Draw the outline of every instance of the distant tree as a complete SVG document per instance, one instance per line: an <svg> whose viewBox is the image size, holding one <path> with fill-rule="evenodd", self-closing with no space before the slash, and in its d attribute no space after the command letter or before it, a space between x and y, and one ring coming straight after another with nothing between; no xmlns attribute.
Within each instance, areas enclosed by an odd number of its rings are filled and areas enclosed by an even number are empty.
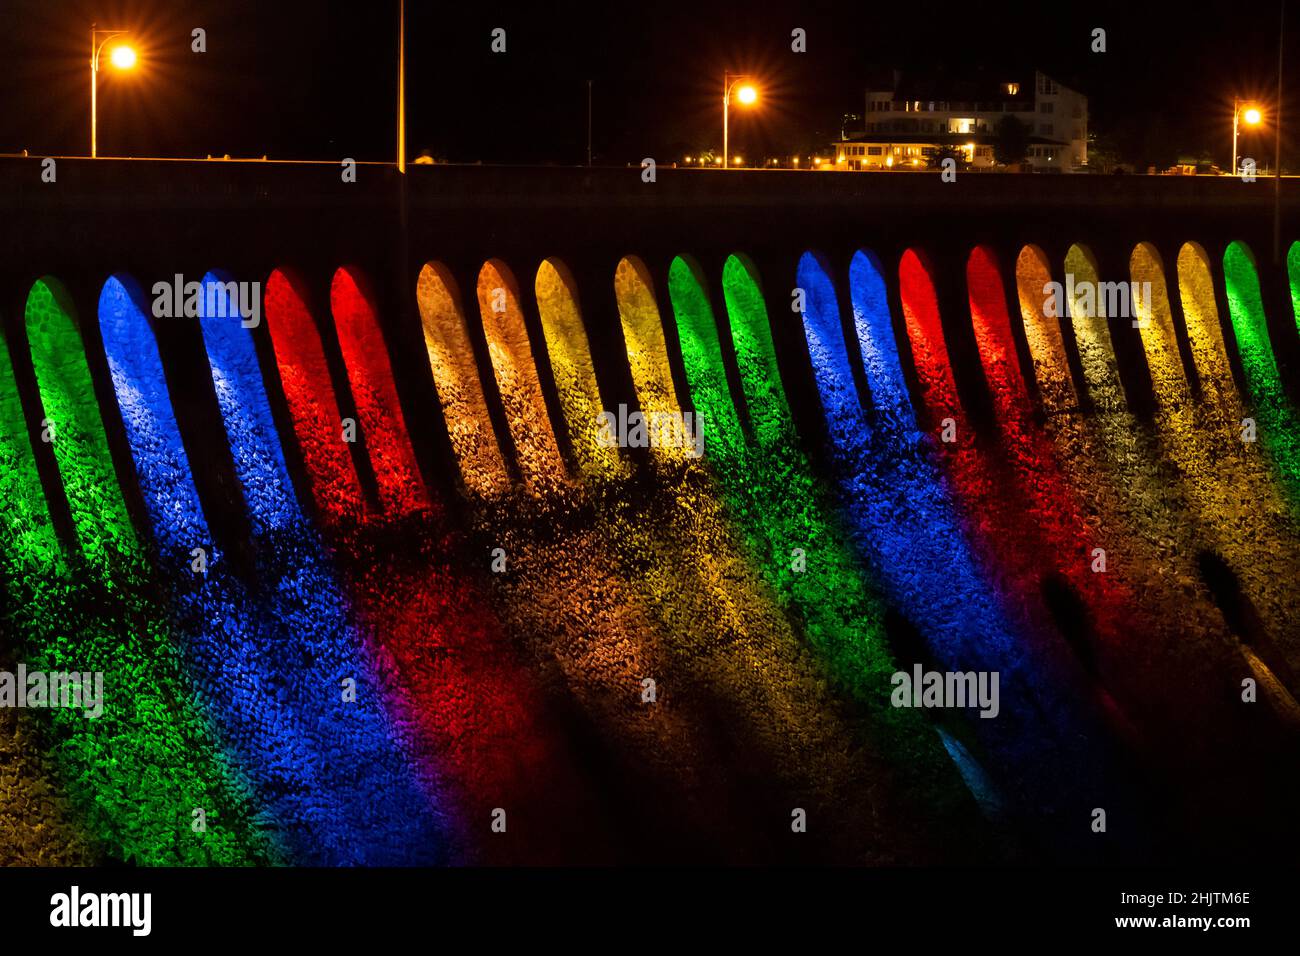
<svg viewBox="0 0 1300 956"><path fill-rule="evenodd" d="M1028 153L1030 134L1030 128L1014 116L1007 115L998 121L994 129L993 148L995 161L1002 165L1012 165L1023 161Z"/></svg>
<svg viewBox="0 0 1300 956"><path fill-rule="evenodd" d="M1196 143L1182 130L1174 126L1164 115L1152 115L1126 115L1105 132L1105 138L1114 146L1118 163L1143 173L1149 168L1161 171L1175 164L1181 154L1196 152Z"/></svg>
<svg viewBox="0 0 1300 956"><path fill-rule="evenodd" d="M927 165L929 169L941 169L945 159L950 158L954 160L958 169L963 169L969 166L968 155L966 151L958 146L955 142L945 141L940 143L939 147L929 158Z"/></svg>
<svg viewBox="0 0 1300 956"><path fill-rule="evenodd" d="M1109 173L1122 163L1122 159L1120 149L1113 134L1107 133L1093 134L1088 145L1088 166L1102 173Z"/></svg>
<svg viewBox="0 0 1300 956"><path fill-rule="evenodd" d="M1142 158L1144 167L1151 167L1160 172L1176 164L1181 153L1191 151L1180 134L1164 116L1157 116L1148 125L1142 146Z"/></svg>

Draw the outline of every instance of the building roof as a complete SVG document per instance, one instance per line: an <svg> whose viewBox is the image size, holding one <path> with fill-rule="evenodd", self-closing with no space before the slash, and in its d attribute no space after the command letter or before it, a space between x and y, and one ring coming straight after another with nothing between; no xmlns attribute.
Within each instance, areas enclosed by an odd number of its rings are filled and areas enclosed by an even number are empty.
<svg viewBox="0 0 1300 956"><path fill-rule="evenodd" d="M874 93L890 93L895 100L950 101L1033 101L1035 93L1035 69L1021 66L995 71L980 69L959 72L941 68L931 72L906 72L899 70L874 71L868 76L867 91ZM1005 89L1006 84L1018 84L1018 92L1010 96Z"/></svg>
<svg viewBox="0 0 1300 956"><path fill-rule="evenodd" d="M835 141L837 145L842 144L939 145L945 142L955 145L974 143L978 145L993 145L998 137L992 132L970 133L873 133L859 134ZM1027 140L1029 145L1045 145L1067 147L1068 143L1036 135L1030 135Z"/></svg>

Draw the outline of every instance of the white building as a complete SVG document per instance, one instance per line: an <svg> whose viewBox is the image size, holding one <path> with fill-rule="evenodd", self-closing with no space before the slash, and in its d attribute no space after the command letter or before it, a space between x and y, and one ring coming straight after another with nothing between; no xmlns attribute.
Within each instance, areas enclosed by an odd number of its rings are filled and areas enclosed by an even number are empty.
<svg viewBox="0 0 1300 956"><path fill-rule="evenodd" d="M1037 70L1024 82L1015 79L991 80L978 78L955 81L942 77L910 80L895 70L891 82L878 83L866 92L864 131L832 143L836 169L922 168L944 147L961 149L975 167L995 166L993 145L998 122L1008 115L1028 126L1029 147L1024 163L1034 169L1067 172L1087 164L1087 98Z"/></svg>

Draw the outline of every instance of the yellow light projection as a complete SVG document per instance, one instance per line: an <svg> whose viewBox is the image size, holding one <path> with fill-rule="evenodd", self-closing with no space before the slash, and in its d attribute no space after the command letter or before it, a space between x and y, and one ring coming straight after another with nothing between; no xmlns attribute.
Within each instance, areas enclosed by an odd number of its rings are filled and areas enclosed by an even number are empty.
<svg viewBox="0 0 1300 956"><path fill-rule="evenodd" d="M681 414L670 372L667 348L652 279L643 262L637 257L626 257L619 262L615 276L615 290L628 359L641 410L646 416L658 413Z"/></svg>
<svg viewBox="0 0 1300 956"><path fill-rule="evenodd" d="M484 264L478 277L477 297L493 370L502 399L522 478L530 489L558 486L566 477L566 469L552 430L513 274L504 263L494 259Z"/></svg>
<svg viewBox="0 0 1300 956"><path fill-rule="evenodd" d="M504 459L492 427L455 280L447 266L431 261L422 268L417 285L417 301L433 378L451 442L466 487L476 494L487 495L507 490L510 482Z"/></svg>
<svg viewBox="0 0 1300 956"><path fill-rule="evenodd" d="M1072 326L1084 375L1083 389L1098 411L1127 412L1127 403L1114 353L1104 301L1097 301L1095 295L1085 302L1083 290L1090 288L1095 290L1099 284L1096 260L1090 250L1076 243L1066 252L1065 273L1071 280L1066 283Z"/></svg>
<svg viewBox="0 0 1300 956"><path fill-rule="evenodd" d="M1198 243L1185 243L1180 250L1177 262L1179 295L1194 362L1200 381L1204 401L1239 418L1240 396L1233 381L1215 297L1213 278L1208 254Z"/></svg>
<svg viewBox="0 0 1300 956"><path fill-rule="evenodd" d="M1149 243L1139 243L1130 255L1130 271L1132 278L1131 306L1143 345L1156 399L1163 409L1169 413L1188 408L1193 400L1190 384L1181 362L1167 291L1163 262L1157 250Z"/></svg>
<svg viewBox="0 0 1300 956"><path fill-rule="evenodd" d="M1017 291L1021 314L1043 410L1050 416L1076 408L1078 400L1069 371L1066 350L1059 317L1046 315L1047 287L1052 280L1048 259L1041 248L1031 245L1023 248L1016 262Z"/></svg>
<svg viewBox="0 0 1300 956"><path fill-rule="evenodd" d="M604 410L591 356L589 342L581 317L575 283L563 263L548 258L539 266L535 281L535 293L544 337L569 439L579 468L586 477L607 479L626 475L628 468L617 448L601 441L598 418Z"/></svg>

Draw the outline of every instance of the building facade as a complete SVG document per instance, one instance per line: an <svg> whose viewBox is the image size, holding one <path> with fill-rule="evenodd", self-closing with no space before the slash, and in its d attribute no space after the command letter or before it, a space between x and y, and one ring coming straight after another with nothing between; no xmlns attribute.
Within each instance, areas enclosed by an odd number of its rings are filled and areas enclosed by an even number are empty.
<svg viewBox="0 0 1300 956"><path fill-rule="evenodd" d="M911 81L894 71L891 82L877 83L867 90L863 132L844 136L833 144L835 169L892 169L925 168L943 149L959 151L973 168L995 167L994 145L998 123L1008 115L1026 125L1029 145L1023 165L1033 170L1070 172L1086 166L1088 128L1087 97L1037 70L1024 80L989 81L979 78L954 81L943 78Z"/></svg>

